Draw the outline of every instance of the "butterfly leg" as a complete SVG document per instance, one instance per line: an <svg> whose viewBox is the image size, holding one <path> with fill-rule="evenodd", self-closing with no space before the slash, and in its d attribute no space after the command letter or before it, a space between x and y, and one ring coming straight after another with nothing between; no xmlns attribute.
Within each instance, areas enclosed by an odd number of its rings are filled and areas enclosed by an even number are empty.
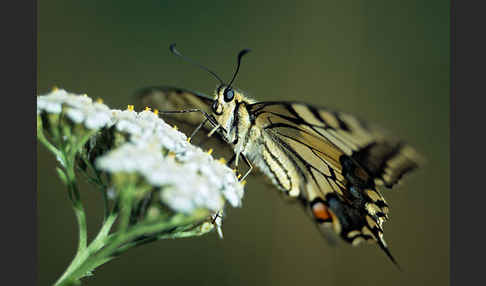
<svg viewBox="0 0 486 286"><path fill-rule="evenodd" d="M214 118L204 111L199 109L188 109L186 110L166 111L159 111L159 113L164 114L180 114L194 112L200 112L204 115L205 119L199 124L191 134L192 135L188 138L193 138L197 133L204 125L207 121L208 122L215 127L208 133L208 137L211 137L214 133L220 129L221 125L214 120ZM225 139L224 135L222 138ZM225 131L223 128L223 132Z"/></svg>
<svg viewBox="0 0 486 286"><path fill-rule="evenodd" d="M220 124L216 124L218 125L214 126L214 128L209 132L207 136L210 137L215 133L213 132L216 132L221 126Z"/></svg>
<svg viewBox="0 0 486 286"><path fill-rule="evenodd" d="M204 116L206 119L206 121L208 121L214 126L218 125L218 123L206 112L202 110L198 109L189 109L185 110L167 111L159 111L159 113L164 114L178 114L196 112L201 112Z"/></svg>
<svg viewBox="0 0 486 286"><path fill-rule="evenodd" d="M194 138L194 137L197 133L208 120L206 117L205 120L202 121L195 129L192 133L191 132L190 138Z"/></svg>
<svg viewBox="0 0 486 286"><path fill-rule="evenodd" d="M241 178L241 175L237 169L237 165L236 160L238 157L236 153L229 159L228 163L227 161L227 166L231 168L234 162L235 162L235 163L233 167L233 168L235 171L238 178Z"/></svg>
<svg viewBox="0 0 486 286"><path fill-rule="evenodd" d="M239 152L235 154L235 167L237 167L239 162L239 157L240 153Z"/></svg>
<svg viewBox="0 0 486 286"><path fill-rule="evenodd" d="M238 163L237 162L239 155L243 159L249 168L243 176L238 175L239 178L239 181L243 181L251 172L253 168L253 167L249 160L243 154L239 153L237 154L235 153L229 160L227 164L227 166L231 167L232 163L235 162L234 168L237 168ZM237 174L239 174L238 170L237 173ZM240 176L242 177L240 178L239 176Z"/></svg>
<svg viewBox="0 0 486 286"><path fill-rule="evenodd" d="M245 174L245 176L244 174L240 181L246 180L245 179L251 172L253 168L252 164L250 162L246 157L245 155L241 154L242 159L243 159L248 166L249 168Z"/></svg>

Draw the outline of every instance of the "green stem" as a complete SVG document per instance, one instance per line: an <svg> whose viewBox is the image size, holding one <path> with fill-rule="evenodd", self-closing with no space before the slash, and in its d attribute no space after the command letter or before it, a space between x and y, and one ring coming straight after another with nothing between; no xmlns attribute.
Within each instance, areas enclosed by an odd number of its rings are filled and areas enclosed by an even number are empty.
<svg viewBox="0 0 486 286"><path fill-rule="evenodd" d="M104 241L108 236L111 229L111 228L116 220L117 216L117 214L113 213L106 218L105 222L100 230L98 234L92 242L91 242L90 246L90 250L94 251L98 251L100 249L104 246Z"/></svg>
<svg viewBox="0 0 486 286"><path fill-rule="evenodd" d="M73 142L74 144L73 148L70 151L70 156L75 157L76 154L80 152L83 147L92 136L96 134L96 131L87 131L87 135L86 133L82 138L76 140L76 142Z"/></svg>
<svg viewBox="0 0 486 286"><path fill-rule="evenodd" d="M77 252L83 251L87 246L87 228L86 217L83 205L78 201L76 201L74 207L73 207L78 224L79 235L78 248Z"/></svg>
<svg viewBox="0 0 486 286"><path fill-rule="evenodd" d="M48 141L43 132L43 128L42 121L38 115L37 122L37 138L49 151L55 155L57 159L63 158L62 157L61 152L53 145Z"/></svg>
<svg viewBox="0 0 486 286"><path fill-rule="evenodd" d="M69 191L73 204L73 208L76 218L78 225L79 238L78 245L78 252L84 250L87 246L87 227L85 211L81 201L79 191L76 184L73 162L72 158L67 160L67 168L66 173L68 181L68 187Z"/></svg>
<svg viewBox="0 0 486 286"><path fill-rule="evenodd" d="M74 281L69 279L71 275L80 265L86 261L91 254L97 251L102 248L109 233L113 225L116 220L117 216L116 214L112 214L108 216L94 240L90 244L88 247L81 251L78 250L76 255L68 267L63 274L57 281L54 285L66 285L68 281Z"/></svg>
<svg viewBox="0 0 486 286"><path fill-rule="evenodd" d="M88 255L87 246L87 228L86 217L85 213L84 208L80 199L80 195L79 191L77 187L75 174L74 169L74 155L67 157L64 152L63 156L63 160L65 163L65 172L67 180L68 192L70 198L73 204L73 208L77 222L78 226L79 239L78 240L78 247L75 256L70 264L62 276L61 276L56 284L68 277L71 272L75 270L80 263L85 260ZM102 230L104 229L102 226Z"/></svg>
<svg viewBox="0 0 486 286"><path fill-rule="evenodd" d="M132 202L135 191L135 187L133 183L129 183L120 193L120 222L118 230L118 232L124 234L127 230L129 225L130 217L131 212L133 204Z"/></svg>
<svg viewBox="0 0 486 286"><path fill-rule="evenodd" d="M202 224L195 225L189 225L184 227L178 228L174 231L158 233L160 234L153 236L149 236L143 239L138 240L129 242L118 248L117 253L123 253L129 249L149 243L154 241L166 239L186 238L191 237L200 236L205 234L213 230L213 228L205 228L207 229L202 228Z"/></svg>
<svg viewBox="0 0 486 286"><path fill-rule="evenodd" d="M168 221L157 223L145 223L129 228L124 232L118 232L107 236L102 239L95 239L86 250L84 255L82 255L70 269L56 283L55 286L65 285L69 285L83 277L92 271L97 267L110 260L115 253L121 253L117 250L123 249L122 246L131 242L142 235L144 235L167 231L179 226L197 223L207 218L207 212L198 212L190 216L180 215L176 215Z"/></svg>

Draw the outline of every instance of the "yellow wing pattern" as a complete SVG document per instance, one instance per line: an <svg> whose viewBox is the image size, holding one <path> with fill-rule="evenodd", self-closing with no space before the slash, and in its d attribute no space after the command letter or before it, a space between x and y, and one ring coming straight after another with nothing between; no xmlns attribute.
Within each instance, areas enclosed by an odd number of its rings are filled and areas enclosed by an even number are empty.
<svg viewBox="0 0 486 286"><path fill-rule="evenodd" d="M300 190L299 197L322 230L326 231L330 227L346 241L355 244L364 241L376 241L391 259L395 262L389 251L383 238L383 223L388 217L388 206L380 192L376 189L376 185L383 185L390 188L398 182L402 176L416 168L419 160L413 149L400 141L385 137L354 116L300 103L263 102L250 105L248 109L252 116L252 121L272 138L297 167L297 171L300 175Z"/></svg>

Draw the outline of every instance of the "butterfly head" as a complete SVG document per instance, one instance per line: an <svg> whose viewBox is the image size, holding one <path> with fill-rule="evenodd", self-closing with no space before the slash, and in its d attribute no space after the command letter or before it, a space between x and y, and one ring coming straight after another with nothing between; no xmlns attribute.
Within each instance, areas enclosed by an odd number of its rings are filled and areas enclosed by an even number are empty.
<svg viewBox="0 0 486 286"><path fill-rule="evenodd" d="M240 67L242 57L250 51L249 49L244 49L239 52L237 58L237 65L235 71L231 80L228 84L224 83L218 75L204 66L201 65L184 56L178 51L175 48L175 44L170 44L170 51L174 54L180 57L191 64L196 66L206 71L216 78L220 83L219 87L216 89L214 102L211 107L213 114L220 125L230 134L234 119L234 112L239 102L241 102L244 98L242 94L234 89L232 85L236 78Z"/></svg>
<svg viewBox="0 0 486 286"><path fill-rule="evenodd" d="M223 128L230 133L235 119L235 110L240 102L245 99L243 95L232 87L224 84L218 87L215 92L215 98L211 108L214 117ZM227 139L232 140L231 137Z"/></svg>
<svg viewBox="0 0 486 286"><path fill-rule="evenodd" d="M215 92L215 99L211 107L213 112L217 116L221 116L226 113L233 112L234 108L235 108L237 103L243 99L243 95L232 87L225 85L220 85Z"/></svg>

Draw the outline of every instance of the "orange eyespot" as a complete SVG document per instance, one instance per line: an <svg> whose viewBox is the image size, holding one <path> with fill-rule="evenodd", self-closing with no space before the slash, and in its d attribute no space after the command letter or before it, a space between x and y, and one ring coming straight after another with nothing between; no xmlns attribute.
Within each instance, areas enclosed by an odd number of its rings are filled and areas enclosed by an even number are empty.
<svg viewBox="0 0 486 286"><path fill-rule="evenodd" d="M312 205L312 211L315 218L321 220L325 221L327 220L331 220L332 218L331 214L325 204L321 202L317 202Z"/></svg>

